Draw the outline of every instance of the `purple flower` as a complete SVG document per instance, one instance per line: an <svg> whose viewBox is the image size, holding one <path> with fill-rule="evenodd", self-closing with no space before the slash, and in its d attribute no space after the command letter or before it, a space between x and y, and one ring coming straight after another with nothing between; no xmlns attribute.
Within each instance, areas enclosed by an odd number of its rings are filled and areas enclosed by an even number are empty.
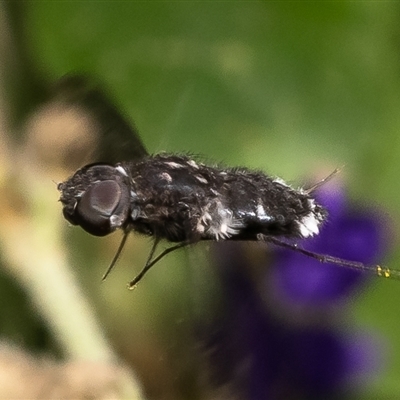
<svg viewBox="0 0 400 400"><path fill-rule="evenodd" d="M375 342L369 337L341 324L341 313L350 295L362 282L362 272L320 263L296 252L274 248L272 253L264 253L265 260L260 262L262 268L251 268L251 260L255 260L253 248L251 256L247 255L248 245L235 243L222 243L215 246L216 265L220 275L224 301L221 312L209 326L202 327L199 334L208 351L211 381L213 387L223 387L230 392L228 398L252 400L265 399L302 399L345 398L347 385L356 383L377 367L377 352ZM352 211L347 204L345 194L341 188L326 185L318 192L318 199L330 212L330 220L318 237L302 243L308 250L366 263L373 263L384 248L383 228L380 217L376 212L361 210Z"/></svg>
<svg viewBox="0 0 400 400"><path fill-rule="evenodd" d="M317 200L329 210L329 218L319 235L312 239L305 240L299 244L308 250L366 264L372 264L377 262L382 258L387 243L382 216L375 210L370 209L350 208L347 203L343 188L332 184L327 184L317 192ZM350 295L354 288L367 276L360 271L329 264L323 264L317 260L305 256L293 251L276 249L273 271L268 278L272 290L276 298L282 301L294 304L311 306L332 305Z"/></svg>

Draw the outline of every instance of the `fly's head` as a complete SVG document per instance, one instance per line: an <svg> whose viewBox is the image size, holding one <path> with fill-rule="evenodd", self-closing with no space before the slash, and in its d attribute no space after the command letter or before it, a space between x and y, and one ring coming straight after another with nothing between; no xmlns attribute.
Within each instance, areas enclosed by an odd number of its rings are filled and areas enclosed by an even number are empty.
<svg viewBox="0 0 400 400"><path fill-rule="evenodd" d="M63 205L63 215L71 224L80 226L89 233L96 236L104 236L126 225L130 214L130 198L132 182L128 175L123 167L104 164L91 164L79 170L70 178L66 181L58 185L58 189L61 193L60 200Z"/></svg>

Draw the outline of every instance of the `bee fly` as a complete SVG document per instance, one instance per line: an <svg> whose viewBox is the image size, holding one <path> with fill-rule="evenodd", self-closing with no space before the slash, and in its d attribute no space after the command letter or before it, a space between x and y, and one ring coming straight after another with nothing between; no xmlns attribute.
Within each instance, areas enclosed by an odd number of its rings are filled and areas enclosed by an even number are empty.
<svg viewBox="0 0 400 400"><path fill-rule="evenodd" d="M107 148L98 150L104 153L102 162L90 164L80 169L66 181L58 185L64 216L71 224L80 226L89 233L96 236L105 236L121 228L124 235L118 250L103 278L105 279L115 264L131 231L154 237L154 242L144 268L129 284L130 289L134 287L151 267L167 254L177 249L206 240L219 241L225 240L264 241L296 251L325 263L330 263L374 273L379 276L400 278L400 272L374 265L367 265L309 251L284 240L289 239L303 239L318 235L321 225L326 221L327 211L313 199L313 191L333 176L338 170L309 189L294 189L279 178L273 178L261 172L242 168L223 168L205 165L186 155L166 154L148 155L135 130L128 125L98 89L91 89L81 93L80 89L84 82L78 77L65 77L62 86L73 87L81 94L72 96L74 102L78 101L100 122L108 135L113 134L115 142L122 140L125 144L125 152L117 163L114 148L110 157L107 153ZM175 243L155 257L155 251L161 239ZM126 145L135 147L127 150ZM129 151L133 152L130 160Z"/></svg>

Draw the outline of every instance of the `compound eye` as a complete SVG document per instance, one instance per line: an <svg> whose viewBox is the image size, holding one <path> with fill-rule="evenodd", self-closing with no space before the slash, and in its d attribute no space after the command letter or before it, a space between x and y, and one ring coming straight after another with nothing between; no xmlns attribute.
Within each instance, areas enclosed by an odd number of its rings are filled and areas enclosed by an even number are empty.
<svg viewBox="0 0 400 400"><path fill-rule="evenodd" d="M88 232L97 236L102 236L112 232L115 228L110 225L110 218L118 206L121 200L121 189L117 182L113 180L107 180L98 182L89 187L80 199L75 211L77 212L79 225Z"/></svg>

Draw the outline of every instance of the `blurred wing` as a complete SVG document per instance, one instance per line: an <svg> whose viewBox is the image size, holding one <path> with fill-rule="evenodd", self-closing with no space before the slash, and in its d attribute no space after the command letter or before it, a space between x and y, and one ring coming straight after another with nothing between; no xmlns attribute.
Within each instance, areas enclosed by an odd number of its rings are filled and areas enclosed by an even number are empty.
<svg viewBox="0 0 400 400"><path fill-rule="evenodd" d="M67 75L59 80L54 87L53 100L60 102L65 106L77 109L89 118L93 128L93 135L95 135L88 159L89 163L102 162L113 164L123 161L133 161L141 159L148 154L140 138L134 125L129 123L127 119L119 112L117 108L97 84L91 81L88 77L80 75Z"/></svg>

